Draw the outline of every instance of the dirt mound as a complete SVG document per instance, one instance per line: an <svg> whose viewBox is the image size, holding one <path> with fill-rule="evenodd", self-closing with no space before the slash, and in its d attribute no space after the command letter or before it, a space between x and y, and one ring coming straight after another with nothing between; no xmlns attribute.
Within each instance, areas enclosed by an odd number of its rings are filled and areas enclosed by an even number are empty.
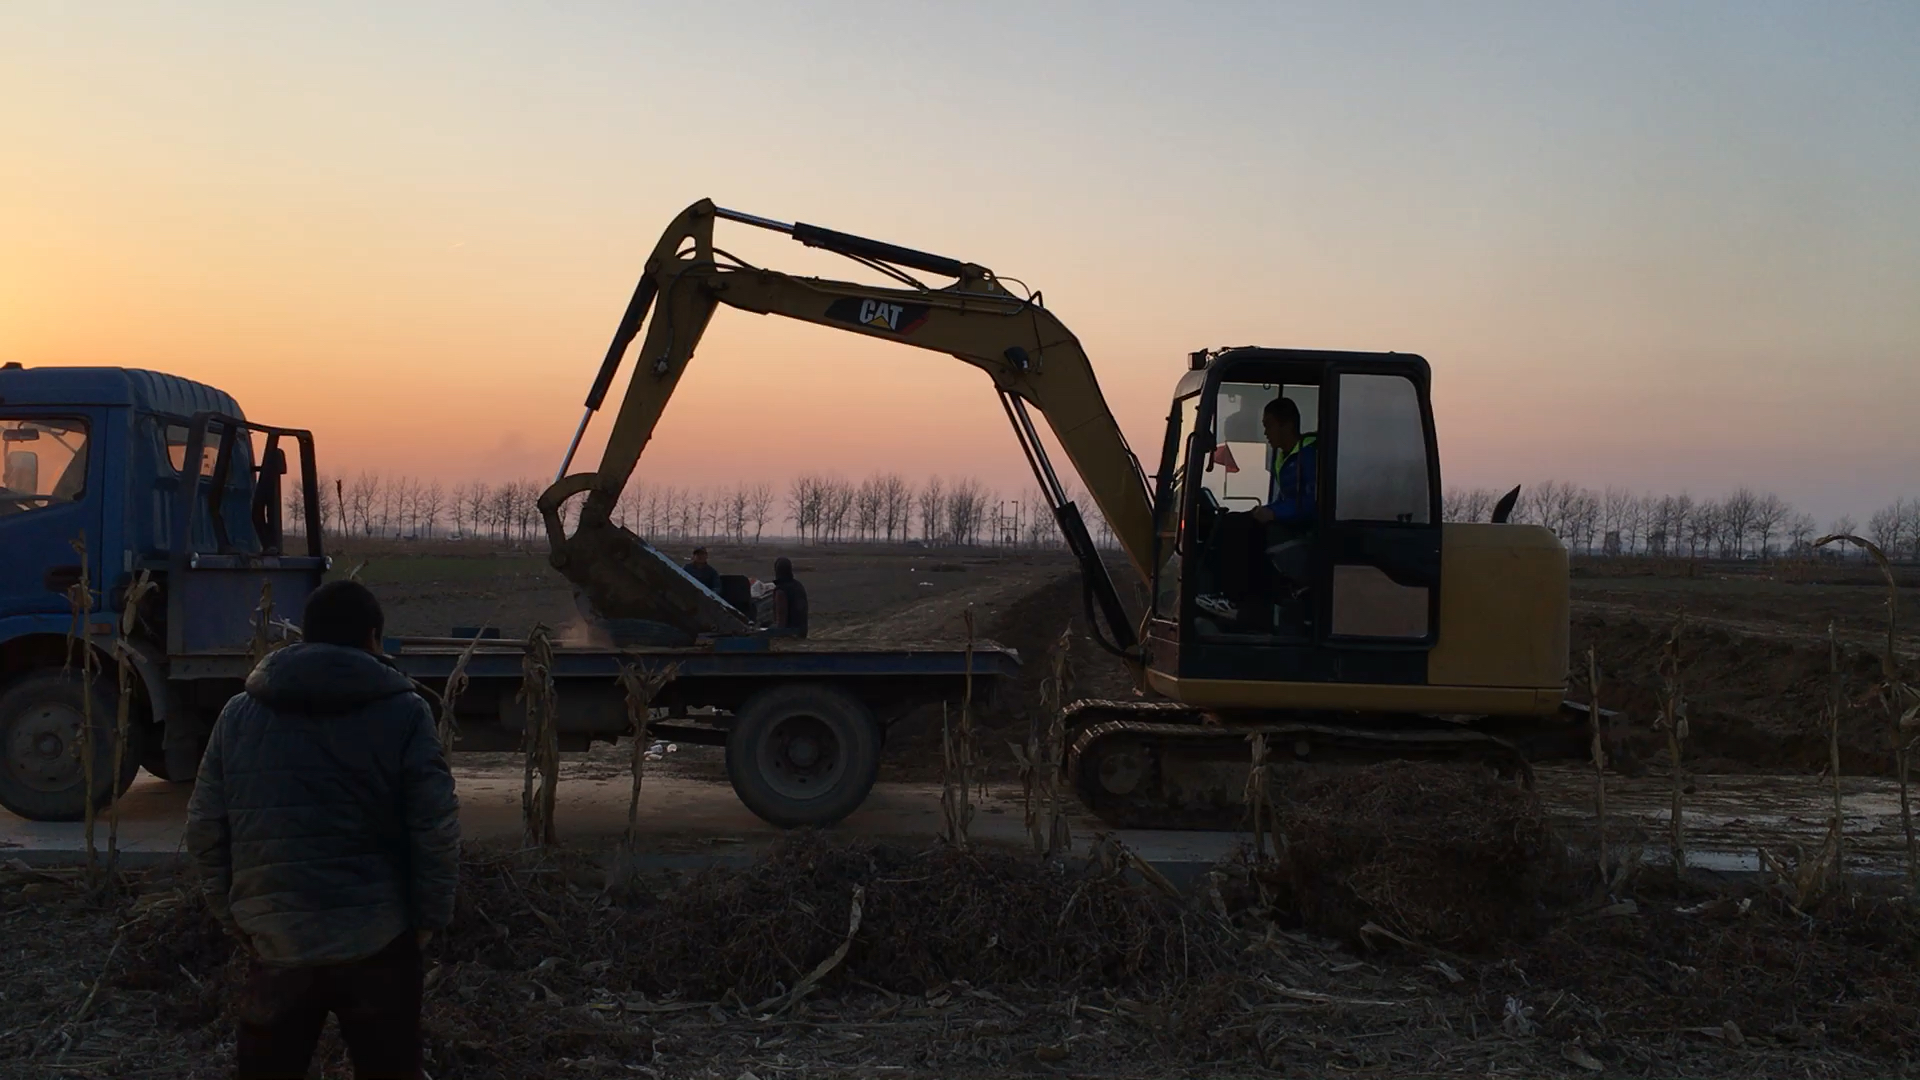
<svg viewBox="0 0 1920 1080"><path fill-rule="evenodd" d="M1024 590L1004 597L1004 603L978 614L980 635L1017 651L1022 662L1018 675L1001 685L994 706L976 712L976 758L988 772L1005 773L1013 767L1004 743L1010 739L1022 740L1042 707L1042 683L1051 677L1052 658L1063 630L1071 632L1066 699L1085 698L1127 699L1133 695L1134 681L1123 665L1094 642L1088 630L1078 570L1070 568L1057 568L1026 583ZM921 709L895 726L888 734L887 779L937 778L941 757L940 709Z"/></svg>
<svg viewBox="0 0 1920 1080"><path fill-rule="evenodd" d="M1682 666L1690 732L1683 752L1690 767L1707 773L1761 770L1822 771L1828 766L1828 733L1822 713L1829 696L1829 655L1824 642L1742 634L1711 625L1690 627L1682 638ZM1602 675L1601 705L1627 711L1631 722L1629 748L1643 760L1666 760L1665 735L1651 729L1660 712L1662 687L1658 666L1669 625L1590 614L1573 619L1574 684L1582 684L1587 647L1596 648ZM1894 769L1888 726L1877 702L1845 708L1840 731L1843 772L1886 775ZM1842 694L1848 703L1867 701L1880 676L1879 655L1841 644Z"/></svg>
<svg viewBox="0 0 1920 1080"><path fill-rule="evenodd" d="M1279 907L1292 909L1306 926L1345 940L1359 941L1363 925L1375 923L1403 937L1443 947L1484 948L1539 924L1543 894L1559 873L1559 851L1537 798L1487 771L1431 763L1388 762L1356 768L1292 767L1277 770L1275 820L1284 839L1280 858L1261 874L1279 891Z"/></svg>

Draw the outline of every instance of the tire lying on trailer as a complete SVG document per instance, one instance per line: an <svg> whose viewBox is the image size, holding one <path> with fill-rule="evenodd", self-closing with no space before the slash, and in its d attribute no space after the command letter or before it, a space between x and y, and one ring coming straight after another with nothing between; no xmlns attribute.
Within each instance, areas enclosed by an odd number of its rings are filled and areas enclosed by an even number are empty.
<svg viewBox="0 0 1920 1080"><path fill-rule="evenodd" d="M741 801L759 817L779 827L824 826L836 823L857 808L869 794L877 776L882 733L869 709L856 698L834 687L815 684L785 684L757 692L736 711L725 748L729 780Z"/></svg>
<svg viewBox="0 0 1920 1080"><path fill-rule="evenodd" d="M54 671L28 674L0 690L0 806L22 817L37 821L79 821L85 816L85 772L78 753L80 731L91 696L94 765L92 798L96 809L106 805L116 790L123 793L135 777L144 753L145 729L141 723L130 724L129 744L123 753L119 777L113 777L114 735L117 720L115 696L97 682L90 692L76 674Z"/></svg>

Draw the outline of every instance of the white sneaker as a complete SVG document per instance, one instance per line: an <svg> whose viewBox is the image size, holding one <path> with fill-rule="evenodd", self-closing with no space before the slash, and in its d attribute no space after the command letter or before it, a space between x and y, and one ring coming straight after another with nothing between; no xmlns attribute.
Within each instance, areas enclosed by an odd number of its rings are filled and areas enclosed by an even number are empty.
<svg viewBox="0 0 1920 1080"><path fill-rule="evenodd" d="M1238 618L1237 606L1231 601L1224 597L1209 595L1203 595L1196 598L1196 605L1202 610L1214 615L1231 621Z"/></svg>

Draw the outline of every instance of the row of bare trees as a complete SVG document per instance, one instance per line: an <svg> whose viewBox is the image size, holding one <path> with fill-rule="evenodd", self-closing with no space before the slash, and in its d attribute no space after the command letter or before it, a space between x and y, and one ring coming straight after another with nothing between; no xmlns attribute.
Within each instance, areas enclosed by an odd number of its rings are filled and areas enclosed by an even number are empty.
<svg viewBox="0 0 1920 1080"><path fill-rule="evenodd" d="M1061 543L1052 515L1035 492L1007 498L971 477L931 477L917 484L896 473L884 471L857 481L815 472L792 477L782 491L766 480L716 488L631 483L614 510L616 522L650 539L758 541L772 532L810 542L870 542L1043 547ZM1642 493L1619 487L1594 489L1558 480L1523 486L1512 519L1547 526L1576 552L1594 555L1650 555L1695 558L1766 557L1807 552L1820 534L1860 532L1855 519L1843 515L1822 530L1813 518L1774 494L1741 487L1718 499ZM359 536L422 538L452 536L526 542L541 531L535 504L543 485L529 480L452 484L364 471L350 478L323 480L319 490L328 531ZM1892 557L1920 560L1920 498L1898 500L1870 516L1865 533ZM1488 521L1500 494L1491 488L1451 489L1443 496L1443 516L1452 521ZM1111 533L1094 506L1076 498L1098 544L1111 545ZM294 531L302 529L305 507L296 490L289 492L287 511Z"/></svg>
<svg viewBox="0 0 1920 1080"><path fill-rule="evenodd" d="M543 487L532 480L515 480L492 485L482 481L450 485L402 476L388 476L364 470L351 478L319 478L318 491L323 527L336 534L390 538L429 538L443 536L484 536L501 540L526 539L539 527L535 502ZM297 532L304 530L306 507L298 485L288 487L285 510L290 528Z"/></svg>
<svg viewBox="0 0 1920 1080"><path fill-rule="evenodd" d="M666 540L725 540L755 544L784 525L802 542L917 542L932 545L1057 546L1062 543L1051 512L1036 493L1008 499L971 477L932 477L917 485L896 473L878 473L857 481L821 474L806 474L790 479L782 493L765 480L716 489L631 483L615 506L614 521L645 537ZM543 486L528 480L455 484L362 472L350 478L321 478L320 510L328 532L353 536L416 539L455 537L526 543L542 531L535 503ZM305 504L296 486L287 496L288 523L296 533L304 528ZM1095 508L1080 502L1097 544L1111 545L1111 532Z"/></svg>
<svg viewBox="0 0 1920 1080"><path fill-rule="evenodd" d="M1554 531L1573 551L1594 555L1649 555L1695 558L1764 558L1786 554L1806 554L1821 533L1850 534L1858 531L1855 519L1844 514L1822 530L1813 516L1797 509L1776 494L1740 487L1718 499L1643 493L1616 486L1598 490L1558 481L1523 486L1512 517L1515 521L1542 525ZM1920 560L1920 499L1900 500L1871 516L1868 532L1889 553ZM1443 497L1443 517L1453 521L1488 521L1501 493L1487 488L1449 490Z"/></svg>

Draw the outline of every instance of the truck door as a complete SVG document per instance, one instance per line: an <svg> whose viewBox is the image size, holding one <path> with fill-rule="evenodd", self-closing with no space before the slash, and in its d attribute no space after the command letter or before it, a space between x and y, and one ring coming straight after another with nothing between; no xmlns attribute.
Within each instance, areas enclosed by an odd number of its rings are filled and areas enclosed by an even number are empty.
<svg viewBox="0 0 1920 1080"><path fill-rule="evenodd" d="M96 594L102 589L101 534L105 456L94 449L100 421L86 410L0 409L0 453L5 467L0 472L0 617L71 613L65 590L79 579L80 557L72 543L85 534L89 577Z"/></svg>
<svg viewBox="0 0 1920 1080"><path fill-rule="evenodd" d="M1323 480L1333 492L1327 522L1326 575L1321 611L1325 647L1350 659L1339 667L1364 668L1372 680L1424 683L1427 653L1437 638L1441 553L1438 468L1425 364L1401 361L1390 363L1351 362L1334 365L1328 385L1335 419L1330 459L1322 462Z"/></svg>

